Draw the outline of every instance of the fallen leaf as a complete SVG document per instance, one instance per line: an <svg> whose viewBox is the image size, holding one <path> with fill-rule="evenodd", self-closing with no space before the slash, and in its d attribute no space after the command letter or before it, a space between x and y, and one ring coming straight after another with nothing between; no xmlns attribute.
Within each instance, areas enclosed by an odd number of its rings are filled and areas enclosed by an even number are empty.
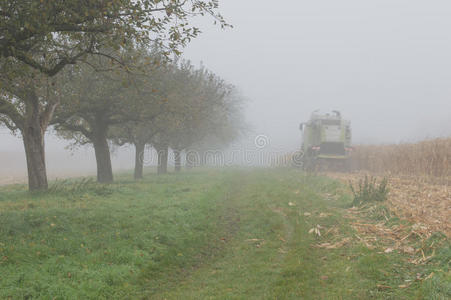
<svg viewBox="0 0 451 300"><path fill-rule="evenodd" d="M377 287L379 289L391 289L391 287L390 286L378 284Z"/></svg>
<svg viewBox="0 0 451 300"><path fill-rule="evenodd" d="M317 225L317 226L309 230L309 234L315 233L317 236L321 236L321 232L320 229L323 228L319 225Z"/></svg>
<svg viewBox="0 0 451 300"><path fill-rule="evenodd" d="M332 215L333 214L327 213L320 213L319 217L322 218L328 217Z"/></svg>
<svg viewBox="0 0 451 300"><path fill-rule="evenodd" d="M250 239L244 241L246 242L253 242L264 241L262 239L258 239L254 238L255 239Z"/></svg>
<svg viewBox="0 0 451 300"><path fill-rule="evenodd" d="M345 238L341 241L337 242L333 244L329 243L325 243L317 245L315 246L319 248L330 249L336 249L342 247L346 244L352 239L348 238Z"/></svg>

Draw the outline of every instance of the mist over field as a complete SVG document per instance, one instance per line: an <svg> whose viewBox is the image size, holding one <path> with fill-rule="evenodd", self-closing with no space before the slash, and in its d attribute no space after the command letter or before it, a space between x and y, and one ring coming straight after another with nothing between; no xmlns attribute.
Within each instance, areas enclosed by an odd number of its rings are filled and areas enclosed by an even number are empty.
<svg viewBox="0 0 451 300"><path fill-rule="evenodd" d="M450 96L451 92L451 32L451 4L447 1L331 1L278 1L275 5L271 2L252 0L247 1L230 0L221 2L221 12L234 27L225 31L213 26L208 18L195 20L204 32L186 47L183 57L197 65L201 63L238 87L247 100L245 107L246 120L250 128L249 133L234 147L245 148L252 146L256 135L266 135L269 140L268 151L294 151L300 147L301 135L298 128L300 123L308 120L311 112L317 109L330 110L337 109L352 122L354 143L370 144L408 142L451 134ZM74 151L64 150L68 142L62 141L49 132L46 141L46 147L49 173L55 175L76 172L94 172L94 152L90 145ZM25 176L25 163L21 139L10 135L8 129L0 128L0 173L4 175ZM124 147L116 150L113 156L113 168L118 169L132 168L133 152Z"/></svg>
<svg viewBox="0 0 451 300"><path fill-rule="evenodd" d="M447 0L324 0L320 1L196 0L106 0L100 1L0 0L0 299L451 299L451 2Z"/></svg>

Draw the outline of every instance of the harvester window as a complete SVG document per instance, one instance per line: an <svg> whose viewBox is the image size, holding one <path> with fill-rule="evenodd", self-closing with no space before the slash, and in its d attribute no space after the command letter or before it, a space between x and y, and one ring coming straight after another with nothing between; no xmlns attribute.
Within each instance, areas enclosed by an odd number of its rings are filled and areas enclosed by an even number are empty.
<svg viewBox="0 0 451 300"><path fill-rule="evenodd" d="M322 121L322 125L328 125L337 126L341 125L341 121L339 120L322 120L321 123Z"/></svg>

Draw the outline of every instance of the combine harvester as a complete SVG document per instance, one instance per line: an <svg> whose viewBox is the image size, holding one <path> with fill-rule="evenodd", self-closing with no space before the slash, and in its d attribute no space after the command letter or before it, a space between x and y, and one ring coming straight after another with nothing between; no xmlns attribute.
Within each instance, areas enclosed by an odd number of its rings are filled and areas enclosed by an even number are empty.
<svg viewBox="0 0 451 300"><path fill-rule="evenodd" d="M322 114L315 110L312 114L309 122L300 124L300 129L303 133L302 156L302 165L305 170L312 171L346 171L350 170L350 155L353 150L351 146L352 136L350 121L344 120L338 110L331 113Z"/></svg>

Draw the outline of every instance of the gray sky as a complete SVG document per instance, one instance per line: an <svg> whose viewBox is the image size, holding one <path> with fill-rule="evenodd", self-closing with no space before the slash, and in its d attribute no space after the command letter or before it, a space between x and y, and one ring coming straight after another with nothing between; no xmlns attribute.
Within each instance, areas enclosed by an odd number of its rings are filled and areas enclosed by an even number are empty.
<svg viewBox="0 0 451 300"><path fill-rule="evenodd" d="M274 148L292 150L300 145L299 123L307 120L311 112L317 108L341 110L345 117L352 120L355 143L385 143L417 140L429 137L451 135L451 2L447 0L324 0L320 1L294 0L265 1L259 0L221 0L221 12L235 28L223 31L211 25L211 20L199 20L204 33L189 45L184 56L196 63L202 61L209 68L236 85L250 101L246 113L255 133L268 135ZM6 130L0 129L0 152L22 150L21 139L10 137ZM63 151L64 145L49 136L47 143L49 152ZM92 151L84 149L80 155L93 162Z"/></svg>
<svg viewBox="0 0 451 300"><path fill-rule="evenodd" d="M267 1L249 0L228 0L222 2L222 12L236 29L224 31L203 25L204 34L187 48L186 56L196 61L202 60L207 66L240 87L245 95L252 100L248 110L249 121L257 132L269 135L275 146L286 148L296 147L299 142L298 124L307 119L312 111L318 108L329 110L338 109L352 121L355 141L369 143L409 141L451 133L451 5L450 1L386 0L324 0L320 1L292 0Z"/></svg>

